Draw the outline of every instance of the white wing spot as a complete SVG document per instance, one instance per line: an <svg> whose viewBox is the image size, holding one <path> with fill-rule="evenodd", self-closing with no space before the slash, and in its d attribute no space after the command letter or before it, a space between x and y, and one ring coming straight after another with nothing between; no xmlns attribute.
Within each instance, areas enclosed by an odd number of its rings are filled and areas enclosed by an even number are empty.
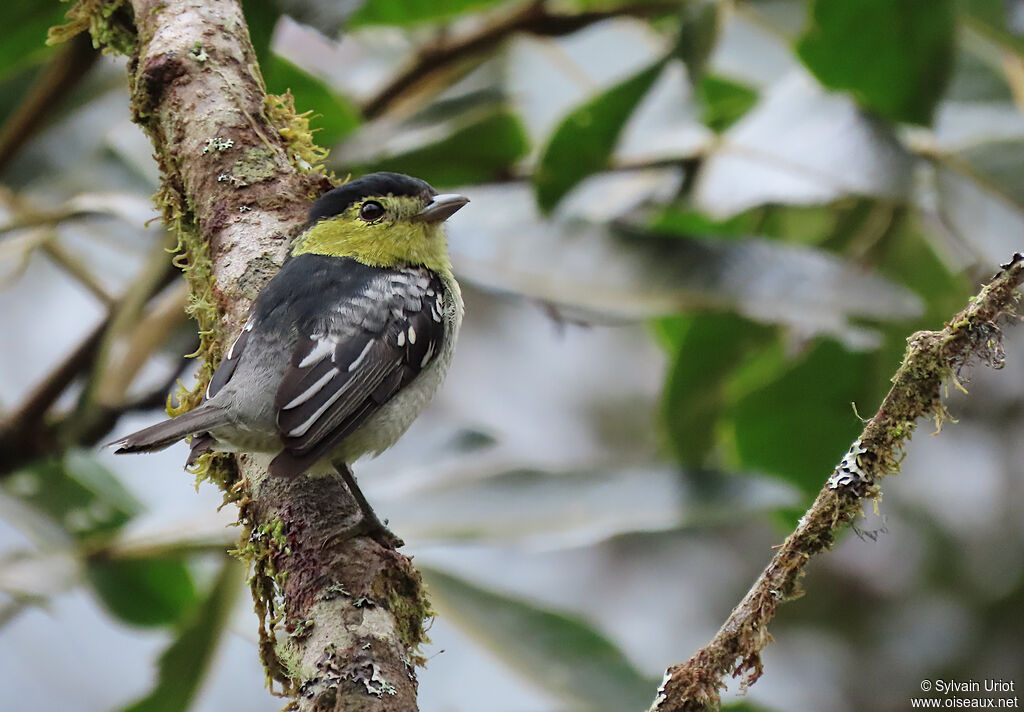
<svg viewBox="0 0 1024 712"><path fill-rule="evenodd" d="M292 409L306 402L318 392L322 389L325 384L339 373L336 369L330 369L327 373L282 408L284 410Z"/></svg>
<svg viewBox="0 0 1024 712"><path fill-rule="evenodd" d="M423 358L421 362L421 368L423 368L429 363L433 356L434 352L434 343L432 342L428 345L428 349Z"/></svg>
<svg viewBox="0 0 1024 712"><path fill-rule="evenodd" d="M299 368L305 368L321 360L330 354L333 362L333 352L335 348L335 342L327 336L322 336L317 339L316 345L302 360L299 364Z"/></svg>
<svg viewBox="0 0 1024 712"><path fill-rule="evenodd" d="M288 433L288 437L299 437L305 434L321 415L337 400L338 400L345 391L345 389L338 389L320 406L308 419Z"/></svg>
<svg viewBox="0 0 1024 712"><path fill-rule="evenodd" d="M410 326L408 329L408 338L410 344L415 344L416 340L416 333L414 327Z"/></svg>
<svg viewBox="0 0 1024 712"><path fill-rule="evenodd" d="M397 343L399 347L404 347L406 340L406 335L404 331L398 333L397 339Z"/></svg>
<svg viewBox="0 0 1024 712"><path fill-rule="evenodd" d="M348 371L351 372L355 371L359 366L366 356L371 348L374 342L370 340L363 349L359 356L348 366Z"/></svg>
<svg viewBox="0 0 1024 712"><path fill-rule="evenodd" d="M227 355L227 360L231 360L234 356L234 352L238 342L241 337L241 333L234 341L231 346Z"/></svg>
<svg viewBox="0 0 1024 712"><path fill-rule="evenodd" d="M255 324L254 318L251 315L247 320L243 327L243 331L250 331L254 328Z"/></svg>

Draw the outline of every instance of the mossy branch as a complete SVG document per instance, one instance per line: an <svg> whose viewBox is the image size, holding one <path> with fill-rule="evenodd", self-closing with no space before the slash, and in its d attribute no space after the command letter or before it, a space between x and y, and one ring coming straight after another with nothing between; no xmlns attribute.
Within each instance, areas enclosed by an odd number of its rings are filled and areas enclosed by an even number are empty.
<svg viewBox="0 0 1024 712"><path fill-rule="evenodd" d="M239 0L80 0L69 10L69 23L50 34L58 42L88 29L97 47L127 55L132 116L150 137L163 179L156 200L165 221L180 238L174 263L183 270L190 289L189 314L197 320L204 366L196 390L180 393L175 410L194 408L225 346L239 331L260 288L277 272L312 200L332 185L320 165L325 154L312 140L306 115L296 113L291 96L267 97ZM243 537L236 553L253 564L250 586L260 621L260 650L271 684L278 683L282 694L293 697L292 709L322 712L415 712L417 686L414 666L429 605L410 559L369 539L344 537L359 513L341 477L267 478L265 457L205 455L200 461L196 476L214 481L239 508Z"/></svg>
<svg viewBox="0 0 1024 712"><path fill-rule="evenodd" d="M799 583L810 558L832 547L836 533L859 515L865 499L880 497L879 479L897 471L905 444L921 417L930 417L939 425L948 417L941 398L941 387L950 380L959 385L958 376L969 360L980 360L998 369L1003 363L1001 332L997 324L1001 317L1017 315L1018 289L1024 279L1024 257L1019 252L941 331L920 331L909 337L906 355L881 406L848 451L794 531L777 550L774 557L711 641L686 662L669 668L649 712L696 712L719 709L724 676L741 677L744 688L755 682L762 673L761 651L772 639L767 628L779 604L800 595Z"/></svg>

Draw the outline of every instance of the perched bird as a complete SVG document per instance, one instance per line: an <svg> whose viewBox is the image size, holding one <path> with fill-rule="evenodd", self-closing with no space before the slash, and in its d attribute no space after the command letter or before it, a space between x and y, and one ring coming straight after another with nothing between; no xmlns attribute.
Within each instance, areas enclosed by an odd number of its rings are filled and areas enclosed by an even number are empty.
<svg viewBox="0 0 1024 712"><path fill-rule="evenodd" d="M424 181L398 173L370 173L329 191L315 202L285 264L259 294L240 333L211 378L203 403L194 410L109 443L120 453L153 452L193 435L191 462L206 450L273 453L269 475L291 477L301 475L320 463L332 464L343 477L363 512L362 532L386 532L359 490L348 466L363 454L381 452L395 443L429 402L448 369L463 313L461 292L451 270L442 223L469 201L461 195L440 195Z"/></svg>

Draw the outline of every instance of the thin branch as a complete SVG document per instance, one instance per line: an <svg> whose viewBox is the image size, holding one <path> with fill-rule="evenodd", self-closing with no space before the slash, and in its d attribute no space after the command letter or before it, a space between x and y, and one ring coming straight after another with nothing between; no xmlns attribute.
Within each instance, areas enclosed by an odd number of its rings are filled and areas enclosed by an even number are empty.
<svg viewBox="0 0 1024 712"><path fill-rule="evenodd" d="M75 38L59 51L35 81L27 95L0 129L0 175L4 172L24 145L42 128L47 125L47 118L51 117L63 98L70 92L89 71L99 56L87 34Z"/></svg>
<svg viewBox="0 0 1024 712"><path fill-rule="evenodd" d="M108 349L109 357L94 387L94 400L103 406L117 407L123 404L130 385L139 371L155 351L166 342L168 336L177 326L185 321L188 292L184 282L180 282L165 294L160 295L147 313L138 315L130 331L116 349Z"/></svg>
<svg viewBox="0 0 1024 712"><path fill-rule="evenodd" d="M93 402L86 397L91 388L87 386L79 403L73 412L57 420L47 418L53 406L71 384L93 371L117 313L126 300L141 299L143 303L172 282L178 273L164 256L151 279L144 279L143 289L137 294L134 286L111 311L79 344L26 398L20 406L0 421L0 478L8 476L24 465L38 458L57 454L72 446L91 446L111 429L121 415L132 410L151 408L156 397L151 393L127 403L107 404ZM159 400L165 400L168 386L163 384Z"/></svg>
<svg viewBox="0 0 1024 712"><path fill-rule="evenodd" d="M1021 295L1016 291L1024 279L1024 255L1017 253L976 297L940 331L921 331L909 338L907 351L887 396L792 533L779 548L768 565L712 640L685 663L670 667L649 712L693 712L718 709L725 675L742 677L744 687L754 683L762 673L761 651L772 640L767 628L780 603L799 596L799 582L810 558L832 547L836 532L853 522L866 498L880 497L879 479L897 471L904 445L921 417L932 417L939 425L947 416L940 393L944 381L955 380L969 360L981 360L994 367L1002 367L1003 357L998 319L1014 314Z"/></svg>
<svg viewBox="0 0 1024 712"><path fill-rule="evenodd" d="M60 245L56 239L48 239L41 243L39 249L49 257L55 264L76 281L106 307L112 306L115 301L98 278L90 271L83 261L70 254L67 250Z"/></svg>
<svg viewBox="0 0 1024 712"><path fill-rule="evenodd" d="M521 33L552 37L566 35L603 20L624 16L647 17L679 11L680 2L652 2L629 4L607 10L593 11L569 14L547 12L542 3L531 3L519 10L467 36L451 39L443 37L436 43L422 48L413 62L372 98L362 106L362 115L369 120L384 114L418 86L426 83L437 74L466 59L491 51L494 47L515 34Z"/></svg>
<svg viewBox="0 0 1024 712"><path fill-rule="evenodd" d="M75 207L49 212L25 212L4 224L0 225L0 237L23 230L46 227L50 228L55 227L64 222L75 220L94 214L89 211Z"/></svg>
<svg viewBox="0 0 1024 712"><path fill-rule="evenodd" d="M61 396L73 380L90 368L108 323L105 319L93 329L80 343L43 381L25 400L19 407L0 422L0 442L7 440L6 433L23 434L36 428L56 400ZM0 445L0 452L4 452L4 448Z"/></svg>

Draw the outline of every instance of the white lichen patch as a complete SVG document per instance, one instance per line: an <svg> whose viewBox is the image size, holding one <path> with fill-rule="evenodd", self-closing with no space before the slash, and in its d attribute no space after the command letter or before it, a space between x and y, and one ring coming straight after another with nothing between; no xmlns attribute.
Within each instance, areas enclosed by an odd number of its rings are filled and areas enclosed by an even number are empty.
<svg viewBox="0 0 1024 712"><path fill-rule="evenodd" d="M667 700L666 687L671 677L670 673L667 669L657 690L656 697L649 709L648 712L657 712L661 705Z"/></svg>
<svg viewBox="0 0 1024 712"><path fill-rule="evenodd" d="M858 438L851 446L828 480L828 487L833 490L842 487L859 487L871 484L871 477L864 471L860 456L867 452Z"/></svg>
<svg viewBox="0 0 1024 712"><path fill-rule="evenodd" d="M234 139L225 139L221 137L213 137L206 140L202 153L203 156L213 151L223 152L234 146Z"/></svg>

